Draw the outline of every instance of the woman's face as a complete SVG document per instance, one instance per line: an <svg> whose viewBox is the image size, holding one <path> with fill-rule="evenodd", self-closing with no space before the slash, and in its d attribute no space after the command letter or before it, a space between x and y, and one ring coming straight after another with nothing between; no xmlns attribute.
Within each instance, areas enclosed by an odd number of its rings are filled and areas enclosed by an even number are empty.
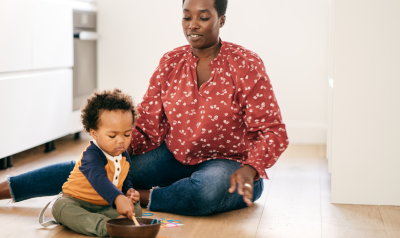
<svg viewBox="0 0 400 238"><path fill-rule="evenodd" d="M202 49L211 47L219 42L219 28L224 24L225 20L225 16L218 17L218 13L214 6L214 0L185 0L183 7L183 16L182 23L183 31L188 42L193 48Z"/></svg>

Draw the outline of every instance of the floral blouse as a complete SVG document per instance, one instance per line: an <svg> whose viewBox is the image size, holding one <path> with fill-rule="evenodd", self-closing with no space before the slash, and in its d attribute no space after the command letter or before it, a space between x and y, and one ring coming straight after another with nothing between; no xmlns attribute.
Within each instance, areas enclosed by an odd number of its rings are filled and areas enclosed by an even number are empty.
<svg viewBox="0 0 400 238"><path fill-rule="evenodd" d="M134 154L141 154L157 148L165 140L167 147L181 164L194 165L212 159L227 159L250 165L256 169L258 173L257 178L268 178L265 170L272 166L287 147L289 142L278 104L262 61L257 54L238 45L221 40L221 47L219 55L209 64L211 68L211 78L198 89L196 69L198 58L192 54L190 45L179 47L165 54L161 59L159 65L150 80L150 84L142 102L138 104L137 109L140 115L133 130L131 144Z"/></svg>

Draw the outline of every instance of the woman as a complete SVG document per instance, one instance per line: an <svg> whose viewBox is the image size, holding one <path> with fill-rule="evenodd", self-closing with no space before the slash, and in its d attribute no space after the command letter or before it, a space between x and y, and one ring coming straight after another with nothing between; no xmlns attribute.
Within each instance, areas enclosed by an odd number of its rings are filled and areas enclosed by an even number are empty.
<svg viewBox="0 0 400 238"><path fill-rule="evenodd" d="M227 0L183 0L182 28L189 45L177 48L164 55L152 77L146 94L137 108L140 116L132 133L132 147L128 151L132 156L130 175L134 186L141 193L141 205L147 205L150 211L161 211L186 215L203 215L237 209L249 206L260 197L263 190L263 182L261 178L267 178L266 169L271 167L288 145L287 135L273 91L262 61L256 54L238 45L222 41L219 37L219 32L225 23L226 17ZM17 201L33 197L58 194L73 167L75 162L67 162L54 165L13 177L0 184L0 198L12 198Z"/></svg>

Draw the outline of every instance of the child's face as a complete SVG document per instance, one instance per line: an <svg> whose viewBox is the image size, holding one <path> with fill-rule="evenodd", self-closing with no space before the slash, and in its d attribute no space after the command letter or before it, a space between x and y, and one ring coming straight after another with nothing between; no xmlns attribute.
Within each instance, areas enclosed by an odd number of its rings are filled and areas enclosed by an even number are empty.
<svg viewBox="0 0 400 238"><path fill-rule="evenodd" d="M117 156L124 152L128 148L129 144L130 146L133 121L133 117L131 112L127 111L116 110L114 111L105 111L100 114L98 129L96 130L90 129L90 133L93 139L95 139L100 148L108 154L112 156Z"/></svg>

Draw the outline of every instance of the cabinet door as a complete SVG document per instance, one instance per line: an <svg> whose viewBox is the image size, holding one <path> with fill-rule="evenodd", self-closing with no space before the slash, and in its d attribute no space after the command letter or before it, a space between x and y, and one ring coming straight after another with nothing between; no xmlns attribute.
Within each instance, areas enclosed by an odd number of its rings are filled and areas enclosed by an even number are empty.
<svg viewBox="0 0 400 238"><path fill-rule="evenodd" d="M1 117L0 129L1 133L0 140L0 158L11 155L69 134L71 130L72 96L72 69L65 69L38 73L22 73L10 74L7 76L0 76L0 107Z"/></svg>
<svg viewBox="0 0 400 238"><path fill-rule="evenodd" d="M0 68L0 72L5 72L27 70L31 68L31 0L12 0L10 1L0 1Z"/></svg>
<svg viewBox="0 0 400 238"><path fill-rule="evenodd" d="M33 69L45 69L54 68L73 67L73 21L72 16L74 15L71 7L61 2L40 0L35 0L32 13L32 63Z"/></svg>

